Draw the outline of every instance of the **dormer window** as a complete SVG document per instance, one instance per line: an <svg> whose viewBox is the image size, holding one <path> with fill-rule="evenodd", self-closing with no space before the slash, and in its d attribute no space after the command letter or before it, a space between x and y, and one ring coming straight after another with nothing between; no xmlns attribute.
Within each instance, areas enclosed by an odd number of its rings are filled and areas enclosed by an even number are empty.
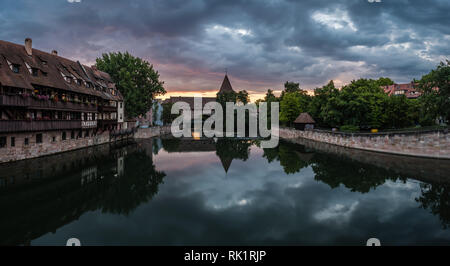
<svg viewBox="0 0 450 266"><path fill-rule="evenodd" d="M27 68L29 72L32 76L38 76L38 70L37 68L33 68L27 63L25 63Z"/></svg>
<svg viewBox="0 0 450 266"><path fill-rule="evenodd" d="M81 86L82 84L82 80L81 79L77 79L77 85Z"/></svg>
<svg viewBox="0 0 450 266"><path fill-rule="evenodd" d="M11 70L15 73L19 73L20 71L20 65L16 64L14 64L10 62L7 60L6 60Z"/></svg>

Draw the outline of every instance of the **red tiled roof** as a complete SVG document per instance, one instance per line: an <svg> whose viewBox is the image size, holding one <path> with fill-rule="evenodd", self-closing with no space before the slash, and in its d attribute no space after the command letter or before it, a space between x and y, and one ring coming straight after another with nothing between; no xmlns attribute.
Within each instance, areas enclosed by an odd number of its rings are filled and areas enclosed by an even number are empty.
<svg viewBox="0 0 450 266"><path fill-rule="evenodd" d="M422 92L420 92L417 87L419 85L412 82L411 83L401 84L395 84L387 86L381 86L388 95L399 95L403 94L408 98L416 98L420 96Z"/></svg>
<svg viewBox="0 0 450 266"><path fill-rule="evenodd" d="M86 88L85 84L79 85L75 82L71 83L66 82L61 74L62 73L67 76L71 76L89 82L97 86L116 89L111 77L108 74L80 64L80 63L52 54L41 51L36 49L32 49L32 56L28 56L24 45L20 45L0 40L0 84L5 86L29 89L34 89L33 85L55 88L78 93L97 96L109 100L123 100L122 96L118 90L116 95L112 95L107 89L106 92L92 88ZM13 64L20 65L19 73L14 73L9 66L8 61ZM31 75L27 68L27 64L31 67L39 70L38 76Z"/></svg>

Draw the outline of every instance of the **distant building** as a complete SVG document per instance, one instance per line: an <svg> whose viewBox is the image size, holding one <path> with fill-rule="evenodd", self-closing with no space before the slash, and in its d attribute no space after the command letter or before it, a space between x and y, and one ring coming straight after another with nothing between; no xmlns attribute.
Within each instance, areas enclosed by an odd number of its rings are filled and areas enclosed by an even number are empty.
<svg viewBox="0 0 450 266"><path fill-rule="evenodd" d="M310 130L314 129L315 122L313 118L307 113L301 113L296 119L294 122L294 125L296 129L303 130Z"/></svg>
<svg viewBox="0 0 450 266"><path fill-rule="evenodd" d="M388 95L405 95L407 98L412 99L418 98L421 94L421 93L418 88L418 84L413 82L409 83L403 84L395 84L387 86L381 86Z"/></svg>

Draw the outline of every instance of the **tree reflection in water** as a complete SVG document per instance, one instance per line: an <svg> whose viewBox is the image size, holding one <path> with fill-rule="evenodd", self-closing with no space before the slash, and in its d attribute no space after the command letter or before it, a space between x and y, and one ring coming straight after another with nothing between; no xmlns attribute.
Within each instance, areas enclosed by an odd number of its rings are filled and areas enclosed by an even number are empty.
<svg viewBox="0 0 450 266"><path fill-rule="evenodd" d="M158 188L166 174L155 170L151 152L134 145L119 149L111 149L107 146L100 151L88 149L41 158L34 160L17 162L11 165L2 165L0 179L5 180L11 175L15 175L16 182L0 189L0 245L10 245L27 244L31 240L50 232L55 232L58 228L75 220L88 211L100 210L104 212L124 215L128 215L139 205L150 200L158 192ZM35 170L28 173L24 171L24 164ZM39 175L32 175L37 171Z"/></svg>
<svg viewBox="0 0 450 266"><path fill-rule="evenodd" d="M445 229L449 228L450 224L450 184L446 183L421 183L421 196L415 200L420 203L422 208L427 209L434 215L438 215L440 219L443 228Z"/></svg>
<svg viewBox="0 0 450 266"><path fill-rule="evenodd" d="M332 188L336 188L342 185L354 192L366 193L384 184L388 181L400 181L405 182L409 178L416 179L412 176L395 172L379 167L370 164L354 161L349 158L315 151L313 152L309 151L303 146L291 143L281 142L277 148L269 149L264 149L263 157L270 163L278 160L287 175L299 172L303 168L310 166L315 174L314 179L328 184ZM429 209L432 214L438 216L444 229L450 227L450 183L426 181L420 183L421 189L421 196L415 199L421 204L420 207L424 209Z"/></svg>
<svg viewBox="0 0 450 266"><path fill-rule="evenodd" d="M156 171L151 157L147 155L145 151L138 151L128 155L124 159L124 178L117 178L110 187L108 191L102 199L99 207L104 212L127 215L131 212L138 206L143 203L147 202L157 194L159 185L163 182L165 175L163 172Z"/></svg>

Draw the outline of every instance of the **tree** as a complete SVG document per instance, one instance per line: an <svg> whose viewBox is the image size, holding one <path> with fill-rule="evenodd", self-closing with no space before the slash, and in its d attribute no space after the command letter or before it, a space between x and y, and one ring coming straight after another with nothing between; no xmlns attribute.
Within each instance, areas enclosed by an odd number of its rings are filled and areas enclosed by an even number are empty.
<svg viewBox="0 0 450 266"><path fill-rule="evenodd" d="M231 91L229 92L221 92L217 93L216 97L216 101L221 104L225 111L226 103L227 102L237 103L237 93Z"/></svg>
<svg viewBox="0 0 450 266"><path fill-rule="evenodd" d="M436 69L432 70L429 74L424 75L419 82L419 87L423 93L424 106L427 110L427 113L432 112L436 112L436 114L431 113L431 114L443 117L446 120L450 120L450 62L448 59L446 63L442 62L438 65Z"/></svg>
<svg viewBox="0 0 450 266"><path fill-rule="evenodd" d="M390 79L390 78L381 77L377 80L376 81L377 85L382 86L387 86L395 84L393 83L395 82Z"/></svg>
<svg viewBox="0 0 450 266"><path fill-rule="evenodd" d="M264 101L269 103L270 102L278 101L278 98L274 95L273 91L274 90L268 89L264 99Z"/></svg>
<svg viewBox="0 0 450 266"><path fill-rule="evenodd" d="M290 125L298 117L300 113L307 111L309 100L310 97L306 94L298 92L286 92L280 103L280 121Z"/></svg>
<svg viewBox="0 0 450 266"><path fill-rule="evenodd" d="M339 91L334 85L333 79L329 83L321 88L316 88L314 91L314 97L311 98L311 102L309 103L308 112L315 120L319 125L324 125L329 124L330 121L324 121L331 119L326 119L327 115L327 106L328 102L334 97L338 96ZM331 123L334 124L336 123Z"/></svg>
<svg viewBox="0 0 450 266"><path fill-rule="evenodd" d="M241 90L243 91L239 91L236 96L236 101L243 103L245 105L250 102L250 100L248 92L245 90Z"/></svg>
<svg viewBox="0 0 450 266"><path fill-rule="evenodd" d="M295 92L300 91L300 84L298 83L286 81L284 85L285 89L285 91L286 93L291 92Z"/></svg>
<svg viewBox="0 0 450 266"><path fill-rule="evenodd" d="M158 72L153 69L153 65L143 59L132 56L128 52L124 53L119 52L117 53L102 54L102 58L97 58L96 63L98 69L109 74L115 83L117 88L124 97L125 107L125 115L128 117L136 117L144 114L151 108L153 100L155 96L165 94L166 92L163 86L164 82L159 80L160 76Z"/></svg>

